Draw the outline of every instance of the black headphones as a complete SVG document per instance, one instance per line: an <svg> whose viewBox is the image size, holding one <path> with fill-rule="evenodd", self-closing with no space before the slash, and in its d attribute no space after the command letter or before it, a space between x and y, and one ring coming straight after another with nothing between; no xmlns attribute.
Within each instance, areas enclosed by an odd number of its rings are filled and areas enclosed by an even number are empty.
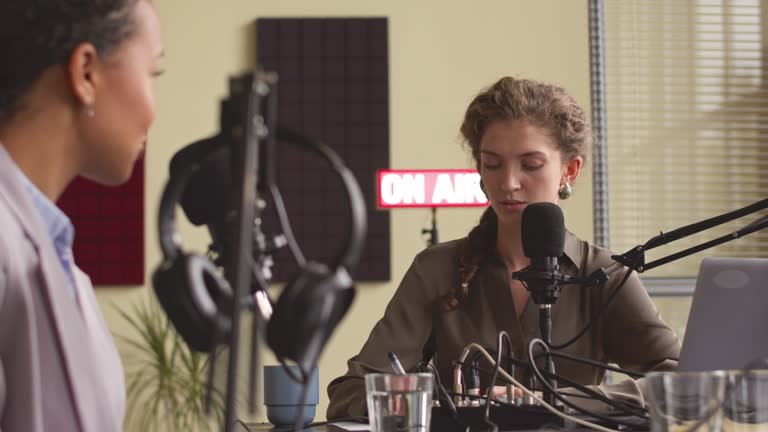
<svg viewBox="0 0 768 432"><path fill-rule="evenodd" d="M278 300L267 326L267 342L279 360L288 359L297 363L306 376L310 373L333 330L347 311L354 297L354 284L351 274L358 262L364 243L367 221L365 204L361 190L352 173L334 151L322 143L285 129L278 129L277 134L278 140L297 144L316 153L326 160L345 186L351 217L351 227L343 249L330 264L326 265L310 261L302 267L299 273L288 282Z"/></svg>
<svg viewBox="0 0 768 432"><path fill-rule="evenodd" d="M317 361L331 333L349 308L354 297L354 288L351 273L356 266L363 247L367 220L363 195L352 173L333 150L321 143L285 129L279 129L276 136L280 140L300 145L315 152L328 161L343 183L347 193L351 215L351 228L345 246L335 259L328 265L310 261L301 267L300 272L288 282L274 307L272 315L267 324L267 342L279 359L295 361L307 375ZM205 257L193 254L186 254L182 251L175 221L175 210L191 178L199 171L205 160L218 151L225 151L227 146L219 145L219 136L189 145L173 158L170 178L162 194L158 223L160 244L163 255L163 262L152 276L156 295L174 326L187 344L196 351L210 352L225 340L231 330L231 319L225 312L232 301L232 289L215 264Z"/></svg>
<svg viewBox="0 0 768 432"><path fill-rule="evenodd" d="M164 260L155 271L152 280L155 293L160 303L179 334L191 349L202 352L211 352L231 332L231 318L223 312L232 300L232 290L228 282L214 263L204 256L196 254L187 254L181 249L180 236L176 228L175 215L176 207L190 179L200 168L202 162L215 151L221 149L216 142L216 137L194 143L181 150L172 160L171 174L162 194L158 216L159 241Z"/></svg>

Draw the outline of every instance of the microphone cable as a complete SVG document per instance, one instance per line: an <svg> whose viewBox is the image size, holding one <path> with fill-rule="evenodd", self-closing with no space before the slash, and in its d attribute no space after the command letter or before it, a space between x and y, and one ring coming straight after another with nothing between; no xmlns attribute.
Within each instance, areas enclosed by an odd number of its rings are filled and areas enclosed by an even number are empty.
<svg viewBox="0 0 768 432"><path fill-rule="evenodd" d="M560 375L552 374L540 370L545 377L555 379L559 382L577 390L583 394L567 394L566 396L571 398L590 399L597 400L606 404L623 413L621 414L635 416L641 419L648 419L647 410L639 405L624 401L616 400L611 400L599 392L588 387L570 380ZM471 395L464 393L459 394L453 393L448 393L478 399L485 399L485 396ZM490 376L492 372L482 368L476 369L485 375ZM510 384L515 384L502 376L498 380ZM509 403L509 405L519 407L519 408L524 406ZM503 403L500 399L495 399L495 403Z"/></svg>
<svg viewBox="0 0 768 432"><path fill-rule="evenodd" d="M490 420L490 411L491 403L495 398L493 394L494 385L501 368L502 354L502 344L505 340L509 359L514 357L511 350L512 345L511 340L507 332L502 330L498 333L496 359L492 375L486 393L486 403L483 418L484 422L491 427L492 432L496 432L499 430L498 425Z"/></svg>
<svg viewBox="0 0 768 432"><path fill-rule="evenodd" d="M559 350L570 346L584 336L588 330L592 328L597 321L601 318L612 302L621 291L625 285L634 270L628 267L624 275L620 282L602 305L601 305L596 314L593 315L585 326L574 336L569 340L560 344L556 344L552 343L549 347L553 350Z"/></svg>
<svg viewBox="0 0 768 432"><path fill-rule="evenodd" d="M535 355L535 358L546 357L546 356L555 357L566 359L571 361L585 364L627 375L635 379L643 378L646 374L640 373L616 366L598 361L562 353L549 351Z"/></svg>
<svg viewBox="0 0 768 432"><path fill-rule="evenodd" d="M439 373L433 364L426 361L421 361L417 366L420 371L423 370L433 374L438 394L438 402L445 403L453 419L459 422L458 412L456 407L447 390L442 383Z"/></svg>
<svg viewBox="0 0 768 432"><path fill-rule="evenodd" d="M589 398L598 400L628 415L636 416L642 419L647 419L647 410L642 406L627 401L613 400L608 398L604 395L597 391L559 375L539 370L545 377L554 379L585 394L582 395L574 395L568 394L567 396L572 397ZM551 355L554 357L563 357L571 360L585 363L594 366L633 376L642 377L643 375L636 372L596 361L577 357L559 353L542 353L535 356L536 357ZM529 368L530 366L528 362L509 357L516 367ZM473 366L471 362L462 364L458 361L455 363L465 365L470 368L474 368L486 375L491 376L493 372L477 367ZM502 376L499 379L505 383L515 384ZM478 354L482 356L482 352L478 351L472 358L474 359Z"/></svg>
<svg viewBox="0 0 768 432"><path fill-rule="evenodd" d="M295 238L289 219L281 193L276 184L273 183L269 184L269 193L273 200L275 212L289 248L293 256L295 261L299 267L305 267L307 262Z"/></svg>
<svg viewBox="0 0 768 432"><path fill-rule="evenodd" d="M521 389L522 392L540 403L541 406L552 413L568 421L590 428L604 432L615 432L614 429L607 428L601 425L564 413L546 402L545 400L526 387L503 369L499 369L499 373L508 380ZM472 343L467 346L467 349L474 349L482 352L485 358L495 366L496 363L494 359L484 347L476 343Z"/></svg>
<svg viewBox="0 0 768 432"><path fill-rule="evenodd" d="M537 366L534 357L533 350L536 345L541 345L545 351L549 351L549 348L543 340L534 337L528 345L528 357L530 365L532 371L546 388L561 402L572 409L610 424L632 428L637 428L638 425L615 419L614 419L578 406L567 399L551 386Z"/></svg>

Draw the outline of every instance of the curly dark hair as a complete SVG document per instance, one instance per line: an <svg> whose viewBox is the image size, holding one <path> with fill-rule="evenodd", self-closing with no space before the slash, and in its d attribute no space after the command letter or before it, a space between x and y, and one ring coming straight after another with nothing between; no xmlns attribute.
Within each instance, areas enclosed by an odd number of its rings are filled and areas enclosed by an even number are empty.
<svg viewBox="0 0 768 432"><path fill-rule="evenodd" d="M18 112L22 95L37 81L43 72L53 65L65 63L77 45L84 42L91 42L101 56L108 56L124 41L134 34L136 27L131 14L133 5L140 0L0 0L0 91L0 126L8 122L12 116Z"/></svg>
<svg viewBox="0 0 768 432"><path fill-rule="evenodd" d="M480 143L488 125L496 121L526 119L535 125L546 129L555 140L564 160L570 160L578 156L586 161L592 141L591 128L585 112L573 97L560 87L537 81L504 77L477 95L468 107L460 130L479 171L480 167ZM456 309L467 296L470 283L484 259L495 253L498 219L493 208L489 206L480 218L479 224L470 231L467 238L460 246L459 271L460 281L443 300L443 308L447 311Z"/></svg>

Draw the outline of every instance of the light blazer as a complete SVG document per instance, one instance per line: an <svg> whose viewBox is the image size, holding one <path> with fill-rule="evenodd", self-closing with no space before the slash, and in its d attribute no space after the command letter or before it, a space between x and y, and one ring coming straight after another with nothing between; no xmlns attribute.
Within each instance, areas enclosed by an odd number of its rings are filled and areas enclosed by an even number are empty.
<svg viewBox="0 0 768 432"><path fill-rule="evenodd" d="M125 401L125 385L119 356L99 310L89 278L77 268L73 269L78 292L77 299L72 296L66 277L43 222L18 176L13 162L4 147L0 144L0 432L45 432L50 431L71 432L105 432L122 430Z"/></svg>

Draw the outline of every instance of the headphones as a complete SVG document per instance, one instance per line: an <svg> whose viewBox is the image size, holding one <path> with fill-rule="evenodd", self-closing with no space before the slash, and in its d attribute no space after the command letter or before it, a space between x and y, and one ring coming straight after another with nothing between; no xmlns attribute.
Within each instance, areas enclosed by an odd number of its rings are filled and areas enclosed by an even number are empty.
<svg viewBox="0 0 768 432"><path fill-rule="evenodd" d="M354 298L354 284L351 274L358 262L364 243L367 221L365 204L361 190L352 173L334 151L319 141L315 141L289 130L280 128L277 132L277 139L299 145L314 152L326 160L342 182L347 194L351 219L351 227L343 249L329 265L308 261L297 275L290 280L280 295L267 326L267 342L279 360L289 359L297 363L305 375L309 375L333 330L346 313Z"/></svg>
<svg viewBox="0 0 768 432"><path fill-rule="evenodd" d="M363 247L367 222L365 204L361 190L352 173L333 150L321 143L286 129L277 129L277 139L306 147L327 160L344 185L347 193L351 217L351 228L344 247L331 263L327 264L310 261L301 266L299 273L289 280L273 308L273 312L267 323L266 341L279 360L294 360L307 375L316 363L329 337L350 306L354 297L354 284L351 273L357 264ZM215 264L204 256L184 253L181 249L180 237L176 229L175 210L193 176L200 172L205 160L218 151L226 150L226 146L218 145L222 140L218 136L191 144L175 155L171 163L171 176L162 194L158 220L160 246L163 254L163 261L153 275L153 284L156 295L174 326L185 342L194 350L209 353L225 340L231 331L231 318L226 312L232 303L233 291Z"/></svg>
<svg viewBox="0 0 768 432"><path fill-rule="evenodd" d="M171 174L162 194L158 216L159 242L163 257L163 261L155 271L152 278L155 293L161 305L179 334L191 349L201 352L210 352L228 336L231 329L231 318L223 311L231 304L233 295L231 287L216 265L206 257L198 254L188 254L182 251L175 220L176 206L180 200L187 184L192 176L199 171L202 162L216 150L220 150L215 137L191 144L176 154L171 163Z"/></svg>

